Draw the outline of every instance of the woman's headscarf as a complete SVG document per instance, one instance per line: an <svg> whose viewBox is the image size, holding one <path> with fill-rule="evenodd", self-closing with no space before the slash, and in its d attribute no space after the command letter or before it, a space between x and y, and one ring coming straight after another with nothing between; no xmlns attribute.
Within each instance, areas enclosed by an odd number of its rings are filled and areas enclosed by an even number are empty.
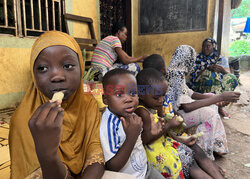
<svg viewBox="0 0 250 179"><path fill-rule="evenodd" d="M176 106L176 102L179 96L184 93L185 94L188 88L185 83L185 75L189 73L193 68L196 57L196 53L194 49L190 46L186 45L182 45L178 47L177 48L173 55L169 66L167 69L167 75L166 75L168 83L168 89L167 96L174 106L175 111L176 110L178 106Z"/></svg>
<svg viewBox="0 0 250 179"><path fill-rule="evenodd" d="M40 92L37 87L36 84L33 71L33 67L36 59L42 50L48 47L59 45L68 47L78 54L81 71L81 76L83 76L84 65L81 51L76 41L70 35L57 31L51 31L43 34L36 40L32 48L30 62L30 68L32 76L32 80L21 103L11 119L9 137L11 161L11 178L25 178L40 167L36 153L33 139L28 126L28 122L32 115L39 106L47 102L49 99ZM96 100L90 95L84 94L82 79L80 85L80 86L72 96L67 101L63 101L62 106L64 109L64 116L63 121L61 141L58 152L63 163L65 163L74 174L78 174L85 168L93 163L103 163L104 161L99 136L100 115Z"/></svg>
<svg viewBox="0 0 250 179"><path fill-rule="evenodd" d="M190 80L191 86L189 87L193 88L191 87L197 83L195 82L198 76L201 71L206 69L210 66L217 63L218 62L222 60L220 57L220 56L217 51L217 42L212 38L208 38L204 40L202 44L202 51L197 57L195 63L195 65L191 74L190 75ZM203 54L204 46L206 42L208 42L212 43L213 47L213 52L211 54L207 55Z"/></svg>

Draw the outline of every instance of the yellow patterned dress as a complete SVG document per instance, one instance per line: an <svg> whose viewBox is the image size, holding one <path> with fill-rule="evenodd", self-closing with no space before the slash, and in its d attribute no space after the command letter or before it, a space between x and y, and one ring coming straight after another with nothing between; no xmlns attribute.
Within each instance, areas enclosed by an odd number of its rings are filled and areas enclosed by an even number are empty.
<svg viewBox="0 0 250 179"><path fill-rule="evenodd" d="M184 176L182 170L182 166L181 161L179 157L177 149L180 144L174 140L168 137L162 136L156 140L151 144L145 146L148 162L149 162L151 166L158 170L165 178L180 179L184 179ZM158 117L157 113L152 115L154 115L154 121L158 123ZM143 106L139 105L138 108L143 108L147 110L150 114L152 114L150 111Z"/></svg>

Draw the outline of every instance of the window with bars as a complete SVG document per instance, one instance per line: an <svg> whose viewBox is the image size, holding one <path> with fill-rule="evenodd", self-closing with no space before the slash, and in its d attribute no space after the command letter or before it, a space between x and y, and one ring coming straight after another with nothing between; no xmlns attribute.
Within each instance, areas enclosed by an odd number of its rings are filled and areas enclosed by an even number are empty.
<svg viewBox="0 0 250 179"><path fill-rule="evenodd" d="M55 30L64 31L63 16L62 14L63 10L63 0L0 0L0 34L10 34L18 36L39 36L42 32L50 30Z"/></svg>

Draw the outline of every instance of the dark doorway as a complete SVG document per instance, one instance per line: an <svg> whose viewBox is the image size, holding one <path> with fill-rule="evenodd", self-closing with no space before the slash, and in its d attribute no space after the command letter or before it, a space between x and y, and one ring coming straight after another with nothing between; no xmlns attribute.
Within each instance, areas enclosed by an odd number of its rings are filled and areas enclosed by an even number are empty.
<svg viewBox="0 0 250 179"><path fill-rule="evenodd" d="M131 47L131 0L100 0L100 15L101 39L102 39L107 36L112 34L112 28L115 23L119 22L124 23L128 30L128 37L126 42L123 46L123 49L130 55L132 54Z"/></svg>

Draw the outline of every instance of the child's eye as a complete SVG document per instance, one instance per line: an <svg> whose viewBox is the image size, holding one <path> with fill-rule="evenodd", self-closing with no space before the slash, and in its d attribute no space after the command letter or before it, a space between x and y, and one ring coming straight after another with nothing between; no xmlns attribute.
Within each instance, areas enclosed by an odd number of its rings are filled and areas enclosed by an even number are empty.
<svg viewBox="0 0 250 179"><path fill-rule="evenodd" d="M118 97L120 97L124 94L122 92L118 92L114 94Z"/></svg>
<svg viewBox="0 0 250 179"><path fill-rule="evenodd" d="M136 97L137 93L136 91L132 91L131 90L130 95L134 97L135 95Z"/></svg>
<svg viewBox="0 0 250 179"><path fill-rule="evenodd" d="M43 66L38 66L37 69L39 72L45 72L49 69L47 67Z"/></svg>
<svg viewBox="0 0 250 179"><path fill-rule="evenodd" d="M71 64L67 64L62 67L65 69L71 69L76 65Z"/></svg>

